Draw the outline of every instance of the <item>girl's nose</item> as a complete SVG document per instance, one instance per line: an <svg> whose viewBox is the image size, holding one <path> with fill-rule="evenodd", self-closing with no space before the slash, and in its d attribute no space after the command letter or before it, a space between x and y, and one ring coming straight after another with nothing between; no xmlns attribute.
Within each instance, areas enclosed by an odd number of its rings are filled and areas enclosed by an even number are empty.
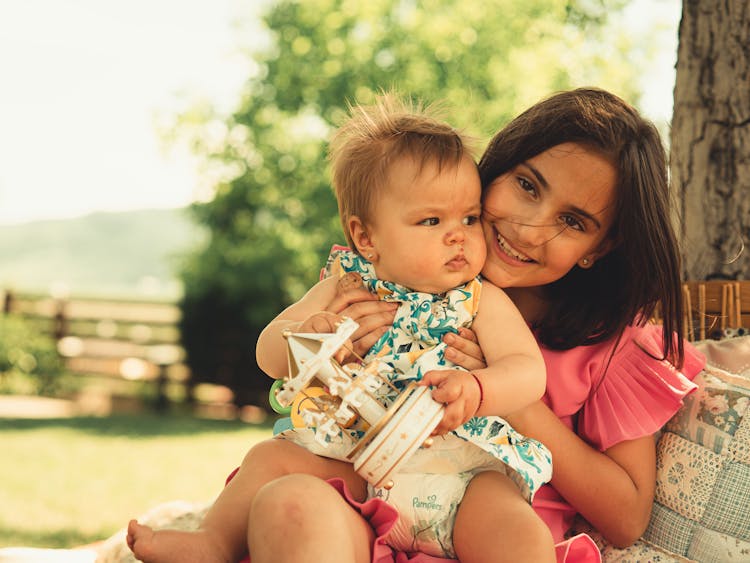
<svg viewBox="0 0 750 563"><path fill-rule="evenodd" d="M527 248L533 248L541 246L557 236L561 230L561 226L553 223L547 224L534 224L518 223L515 225L516 235L516 242L521 246Z"/></svg>

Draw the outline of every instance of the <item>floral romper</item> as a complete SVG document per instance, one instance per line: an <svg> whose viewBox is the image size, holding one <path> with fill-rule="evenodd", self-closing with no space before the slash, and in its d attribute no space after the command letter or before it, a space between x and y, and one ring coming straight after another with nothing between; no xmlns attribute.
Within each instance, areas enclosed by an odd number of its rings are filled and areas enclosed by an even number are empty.
<svg viewBox="0 0 750 563"><path fill-rule="evenodd" d="M483 416L474 418L437 440L431 448L418 450L394 478L395 485L390 491L370 488L370 495L392 502L399 508L401 529L393 547L431 553L438 556L454 556L451 538L455 513L470 479L480 471L495 470L510 476L529 503L539 488L551 478L551 454L541 443L517 433L504 419L496 416ZM392 326L369 351L364 361L378 360L380 373L399 391L431 370L462 369L445 358L442 337L449 332L456 332L459 327L470 327L478 309L482 281L478 278L440 295L415 292L391 282L376 279L373 264L349 250L339 249L332 252L325 270L330 275L343 275L351 271L360 274L367 289L383 300L401 302ZM344 460L356 441L365 433L356 423L324 447L316 443L311 428L294 428L281 433L280 437L291 440L322 456ZM398 397L398 391L392 390L381 399L386 407ZM394 529L391 535L398 535L400 530ZM449 493L446 488L457 489Z"/></svg>

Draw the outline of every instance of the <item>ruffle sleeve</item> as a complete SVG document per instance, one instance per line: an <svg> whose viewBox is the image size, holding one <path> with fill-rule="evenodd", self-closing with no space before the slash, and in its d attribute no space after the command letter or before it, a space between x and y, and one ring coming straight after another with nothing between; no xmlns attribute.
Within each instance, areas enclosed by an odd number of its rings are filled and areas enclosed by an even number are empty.
<svg viewBox="0 0 750 563"><path fill-rule="evenodd" d="M685 342L685 360L682 370L678 370L666 360L660 360L662 332L661 325L647 325L643 327L632 327L624 337L624 342L612 358L604 376L596 383L582 409L578 421L578 434L602 452L622 441L639 438L657 432L681 406L683 398L698 387L691 381L705 365L705 357L689 343Z"/></svg>

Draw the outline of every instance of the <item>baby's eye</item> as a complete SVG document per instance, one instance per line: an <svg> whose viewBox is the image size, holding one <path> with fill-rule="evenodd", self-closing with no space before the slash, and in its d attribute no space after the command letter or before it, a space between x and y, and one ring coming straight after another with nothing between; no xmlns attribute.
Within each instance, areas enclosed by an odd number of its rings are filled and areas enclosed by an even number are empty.
<svg viewBox="0 0 750 563"><path fill-rule="evenodd" d="M440 221L439 218L435 217L430 217L419 222L420 225L429 226L434 226L438 225Z"/></svg>
<svg viewBox="0 0 750 563"><path fill-rule="evenodd" d="M466 216L463 220L463 224L469 226L473 225L479 222L480 218L476 215L468 215L470 216Z"/></svg>

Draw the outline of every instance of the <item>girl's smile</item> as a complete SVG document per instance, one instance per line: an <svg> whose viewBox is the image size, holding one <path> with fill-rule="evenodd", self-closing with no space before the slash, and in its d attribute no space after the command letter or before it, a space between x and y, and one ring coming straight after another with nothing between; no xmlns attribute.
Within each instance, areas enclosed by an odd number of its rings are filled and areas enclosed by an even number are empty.
<svg viewBox="0 0 750 563"><path fill-rule="evenodd" d="M535 262L531 257L513 248L512 244L501 235L493 225L492 230L495 235L499 252L496 252L497 256L505 261L512 266L520 266L529 263Z"/></svg>

